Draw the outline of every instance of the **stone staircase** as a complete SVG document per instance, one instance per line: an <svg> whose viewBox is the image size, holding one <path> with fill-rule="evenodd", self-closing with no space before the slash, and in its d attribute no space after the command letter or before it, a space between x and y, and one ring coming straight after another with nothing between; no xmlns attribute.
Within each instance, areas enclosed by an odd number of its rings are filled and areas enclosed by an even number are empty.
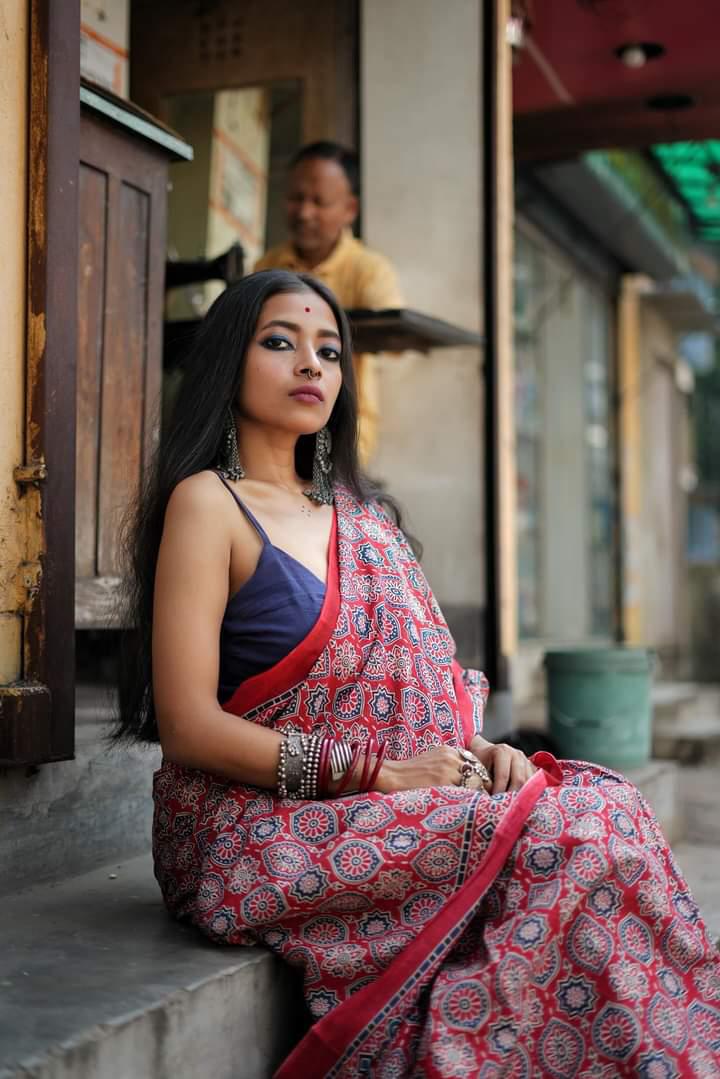
<svg viewBox="0 0 720 1079"><path fill-rule="evenodd" d="M299 1038L307 1022L301 990L293 973L265 950L216 948L193 930L173 922L165 913L149 855L152 773L158 762L157 748L111 747L107 741L113 705L107 692L89 684L77 686L76 759L56 765L4 773L0 791L0 1079L195 1079L206 1074L216 1079L266 1079Z"/></svg>
<svg viewBox="0 0 720 1079"><path fill-rule="evenodd" d="M0 1079L198 1079L205 1074L216 1079L267 1079L299 1038L307 1022L300 986L292 971L265 950L214 946L193 930L172 922L163 909L148 854L53 885L46 885L3 898L0 937Z"/></svg>
<svg viewBox="0 0 720 1079"><path fill-rule="evenodd" d="M175 923L165 914L147 853L62 880L32 887L0 898L0 1079L195 1079L206 1074L215 1079L267 1079L305 1029L307 1018L297 976L267 952L254 949L231 949L212 945L193 930ZM698 716L720 716L720 692L677 686L656 695L655 746L660 749L692 743L691 763L678 764L676 759L655 759L628 775L653 805L714 937L720 937L720 756L715 736L696 737ZM89 760L96 771L100 767L97 747L86 731ZM103 826L102 819L87 823L94 836ZM138 817L137 826L146 835L147 819ZM79 763L81 781L90 766ZM122 775L113 796L121 798ZM103 773L105 790L113 773ZM107 810L113 802L106 789Z"/></svg>
<svg viewBox="0 0 720 1079"><path fill-rule="evenodd" d="M720 746L720 688L689 683L661 683L653 688L653 757L691 763L701 761L707 754Z"/></svg>

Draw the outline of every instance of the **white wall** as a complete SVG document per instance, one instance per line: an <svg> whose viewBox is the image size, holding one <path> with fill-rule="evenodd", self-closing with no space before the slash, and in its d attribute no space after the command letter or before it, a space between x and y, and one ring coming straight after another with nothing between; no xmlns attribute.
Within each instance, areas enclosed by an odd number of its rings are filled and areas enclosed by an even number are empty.
<svg viewBox="0 0 720 1079"><path fill-rule="evenodd" d="M476 330L482 330L481 255L481 172L482 154L481 101L481 9L479 0L454 0L449 4L428 0L363 0L361 34L361 146L363 165L363 232L365 241L388 256L396 265L408 306ZM409 354L380 361L380 442L371 466L407 508L411 526L425 545L424 568L441 603L481 607L483 600L482 465L482 387L479 351L473 349L445 350L426 355Z"/></svg>

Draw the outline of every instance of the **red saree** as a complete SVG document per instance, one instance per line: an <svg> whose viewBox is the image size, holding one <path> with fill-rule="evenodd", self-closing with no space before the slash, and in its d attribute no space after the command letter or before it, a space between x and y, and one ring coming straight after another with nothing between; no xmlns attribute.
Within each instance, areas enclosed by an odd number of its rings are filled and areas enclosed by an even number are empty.
<svg viewBox="0 0 720 1079"><path fill-rule="evenodd" d="M720 1075L720 966L692 898L648 807L635 789L614 772L538 754L539 771L519 793L492 796L446 787L309 802L280 800L272 793L165 763L155 777L154 849L156 874L169 909L220 942L266 945L303 971L306 1000L315 1023L276 1077L501 1077L644 1076L648 1079ZM338 490L324 607L310 636L273 669L244 683L225 706L228 711L273 728L364 739L373 734L393 758L405 759L438 744L465 745L481 728L487 685L482 675L457 667L451 636L419 566L403 537L377 506L362 506L346 491Z"/></svg>

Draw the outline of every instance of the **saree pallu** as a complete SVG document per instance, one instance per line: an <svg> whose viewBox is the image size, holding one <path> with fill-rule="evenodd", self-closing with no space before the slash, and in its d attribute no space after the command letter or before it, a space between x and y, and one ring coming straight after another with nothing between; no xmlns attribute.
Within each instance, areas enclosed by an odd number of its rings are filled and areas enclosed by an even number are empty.
<svg viewBox="0 0 720 1079"><path fill-rule="evenodd" d="M720 1075L720 959L712 949L697 908L646 803L622 777L605 769L536 754L537 773L519 792L494 795L448 786L302 802L165 762L155 777L154 853L156 874L169 910L220 942L266 945L302 971L313 1026L276 1075L281 1079L321 1077L501 1077L645 1076L649 1079ZM374 735L392 759L406 759L438 745L465 746L480 729L488 685L480 673L460 670L449 630L406 540L378 505L361 505L343 489L337 491L324 607L310 636L271 670L244 682L224 708L242 718L279 729L365 740Z"/></svg>

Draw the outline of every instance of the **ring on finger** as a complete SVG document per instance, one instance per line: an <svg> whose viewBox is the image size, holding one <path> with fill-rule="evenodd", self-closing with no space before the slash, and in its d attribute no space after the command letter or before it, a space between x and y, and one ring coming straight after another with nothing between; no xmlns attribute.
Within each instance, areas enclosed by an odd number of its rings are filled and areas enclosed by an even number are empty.
<svg viewBox="0 0 720 1079"><path fill-rule="evenodd" d="M462 762L460 772L461 777L460 786L467 787L470 776L477 775L483 785L491 785L492 781L489 772L476 756L466 749L457 749Z"/></svg>

